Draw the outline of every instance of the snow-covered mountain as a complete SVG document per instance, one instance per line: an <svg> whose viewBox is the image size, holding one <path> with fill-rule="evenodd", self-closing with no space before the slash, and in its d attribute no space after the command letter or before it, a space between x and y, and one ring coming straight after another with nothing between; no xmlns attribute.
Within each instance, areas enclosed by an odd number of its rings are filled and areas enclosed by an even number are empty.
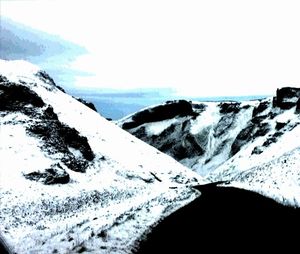
<svg viewBox="0 0 300 254"><path fill-rule="evenodd" d="M23 61L8 61L0 60L0 216L0 231L5 242L17 253L80 253L84 252L101 253L130 253L135 247L136 241L161 219L198 197L200 192L190 187L203 182L202 178L170 157L162 153L131 135L114 124L108 121L76 99L68 95L44 72L35 66Z"/></svg>
<svg viewBox="0 0 300 254"><path fill-rule="evenodd" d="M255 101L235 102L231 101L221 102L195 102L182 100L176 101L169 101L164 104L150 107L118 121L117 124L121 127L142 140L171 156L210 181L230 181L230 185L258 192L285 204L300 207L300 171L298 167L300 160L300 146L299 142L300 134L300 88L285 87L277 90L275 97Z"/></svg>
<svg viewBox="0 0 300 254"><path fill-rule="evenodd" d="M286 88L278 90L275 97L260 101L242 102L202 103L183 101L173 101L143 110L119 121L119 125L139 138L137 138L100 116L89 103L68 95L54 81L48 74L28 62L0 60L0 253L7 244L13 253L191 253L195 249L213 248L222 251L229 242L231 250L235 246L232 242L243 242L246 238L251 240L251 245L256 251L260 242L267 248L271 242L264 239L267 234L278 244L285 246L294 242L295 235L291 229L300 225L300 207L300 148L297 141L300 135L299 103L300 89ZM228 227L234 230L230 235L227 231ZM199 229L196 235L191 228ZM278 217L273 220L271 214Z"/></svg>

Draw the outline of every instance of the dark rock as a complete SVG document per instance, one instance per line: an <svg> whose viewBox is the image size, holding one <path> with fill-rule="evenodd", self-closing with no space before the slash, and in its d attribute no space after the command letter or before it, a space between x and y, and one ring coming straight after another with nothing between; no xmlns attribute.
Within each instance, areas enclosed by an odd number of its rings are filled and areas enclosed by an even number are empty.
<svg viewBox="0 0 300 254"><path fill-rule="evenodd" d="M51 121L36 124L28 128L29 132L40 137L44 141L46 145L58 152L67 153L69 146L80 151L85 159L90 161L94 159L94 155L89 145L86 137L81 136L77 130L69 127L65 125L58 121L49 120Z"/></svg>
<svg viewBox="0 0 300 254"><path fill-rule="evenodd" d="M261 123L261 125L260 123L254 132L253 135L253 139L258 138L256 137L264 136L270 131L270 127L268 123Z"/></svg>
<svg viewBox="0 0 300 254"><path fill-rule="evenodd" d="M54 113L52 106L49 105L44 112L44 114L42 116L43 119L50 120L58 121L58 117L57 114Z"/></svg>
<svg viewBox="0 0 300 254"><path fill-rule="evenodd" d="M244 105L243 107L242 105L242 109L248 109L252 106L248 105Z"/></svg>
<svg viewBox="0 0 300 254"><path fill-rule="evenodd" d="M147 140L147 135L146 130L144 126L139 127L141 128L136 128L138 129L133 132L132 131L132 136L133 134L136 138L137 137L142 140Z"/></svg>
<svg viewBox="0 0 300 254"><path fill-rule="evenodd" d="M263 143L263 145L261 146L267 147L271 145L273 143L277 142L277 138L273 136L269 138Z"/></svg>
<svg viewBox="0 0 300 254"><path fill-rule="evenodd" d="M256 154L261 154L263 151L261 147L256 146L252 151L251 155Z"/></svg>
<svg viewBox="0 0 300 254"><path fill-rule="evenodd" d="M141 111L132 116L132 120L133 121L124 123L122 127L124 129L129 129L137 127L145 123L162 121L164 120L171 119L177 116L181 117L188 116L193 116L198 115L197 113L193 111L192 104L187 101L183 100L179 100L177 101L169 101L164 105L162 105Z"/></svg>
<svg viewBox="0 0 300 254"><path fill-rule="evenodd" d="M144 126L139 127L132 132L133 135L139 138L145 142L155 147L159 150L169 155L178 160L181 160L187 158L191 158L197 155L202 155L204 152L201 146L199 145L196 137L189 133L189 129L188 127L190 124L188 120L179 125L172 124L158 135L152 135L147 134Z"/></svg>
<svg viewBox="0 0 300 254"><path fill-rule="evenodd" d="M251 122L257 125L258 124L259 124L263 121L269 116L266 115L262 115L264 116L256 116L251 119Z"/></svg>
<svg viewBox="0 0 300 254"><path fill-rule="evenodd" d="M8 82L8 79L4 76L0 74L0 83Z"/></svg>
<svg viewBox="0 0 300 254"><path fill-rule="evenodd" d="M229 143L229 139L226 139L224 140L219 144L215 150L214 154L212 155L215 156L221 153L228 144ZM204 163L208 163L212 158L210 158Z"/></svg>
<svg viewBox="0 0 300 254"><path fill-rule="evenodd" d="M280 89L277 89L276 93L276 97L273 97L273 107L278 107L285 110L289 109L295 106L296 106L298 99L299 101L300 93L300 88L286 87L284 87Z"/></svg>
<svg viewBox="0 0 300 254"><path fill-rule="evenodd" d="M283 128L288 124L284 122L276 122L276 124L275 128L277 131L282 129Z"/></svg>
<svg viewBox="0 0 300 254"><path fill-rule="evenodd" d="M39 108L44 106L44 103L42 99L34 92L27 87L22 85L18 85L14 83L9 83L4 85L2 84L4 83L0 84L0 111L8 111L12 112L21 111L21 112L26 113L25 111L26 107L37 107Z"/></svg>
<svg viewBox="0 0 300 254"><path fill-rule="evenodd" d="M242 146L257 138L257 137L264 136L269 132L270 128L269 124L267 123L261 123L256 125L252 123L251 123L239 133L232 145L231 150L231 154L232 156L239 152Z"/></svg>
<svg viewBox="0 0 300 254"><path fill-rule="evenodd" d="M231 113L223 115L217 124L214 128L214 137L219 137L225 133L226 133L227 130L231 128L231 127L234 122L235 118L235 114L234 113Z"/></svg>
<svg viewBox="0 0 300 254"><path fill-rule="evenodd" d="M79 172L84 173L89 164L86 160L76 158L74 155L70 154L66 155L68 156L63 157L61 161L70 169L76 172Z"/></svg>
<svg viewBox="0 0 300 254"><path fill-rule="evenodd" d="M188 131L190 127L191 123L190 125L190 120L186 120L182 123L181 127L181 131L184 132Z"/></svg>
<svg viewBox="0 0 300 254"><path fill-rule="evenodd" d="M263 112L270 106L270 102L268 101L262 101L258 106L254 108L252 115L252 117L256 117L259 114Z"/></svg>
<svg viewBox="0 0 300 254"><path fill-rule="evenodd" d="M272 135L277 138L278 137L282 136L284 133L279 131L276 132Z"/></svg>
<svg viewBox="0 0 300 254"><path fill-rule="evenodd" d="M57 85L56 84L54 81L45 71L41 70L42 71L38 71L35 75L40 78L39 79L45 83L52 85L52 86L57 88L61 91L65 93L65 90L61 87Z"/></svg>
<svg viewBox="0 0 300 254"><path fill-rule="evenodd" d="M296 111L295 111L298 115L300 112L300 98L299 98L296 104Z"/></svg>
<svg viewBox="0 0 300 254"><path fill-rule="evenodd" d="M172 150L172 157L173 157L177 160L181 160L187 158L192 158L196 156L199 156L204 154L204 151L200 145L198 144L196 139L192 134L188 133L183 137L182 142L178 145L179 144L174 145L173 149Z"/></svg>
<svg viewBox="0 0 300 254"><path fill-rule="evenodd" d="M229 103L227 102L223 102L218 105L220 109L220 113L222 114L235 113L235 114L239 112L241 110L240 105L241 103L235 102Z"/></svg>
<svg viewBox="0 0 300 254"><path fill-rule="evenodd" d="M95 106L92 102L89 102L81 98L77 97L75 99L82 103L88 107L96 112L97 112L97 110Z"/></svg>
<svg viewBox="0 0 300 254"><path fill-rule="evenodd" d="M242 129L240 133L237 136L231 147L231 154L232 156L239 152L242 146L249 142L252 138L254 126L254 124L250 123L249 124L246 128Z"/></svg>
<svg viewBox="0 0 300 254"><path fill-rule="evenodd" d="M54 184L65 184L69 182L70 180L69 174L58 164L54 164L56 165L52 165L51 168L45 169L44 171L40 172L35 172L29 173L24 175L26 179L37 181L41 182L47 185Z"/></svg>
<svg viewBox="0 0 300 254"><path fill-rule="evenodd" d="M88 166L88 161L92 161L95 157L89 145L88 141L86 137L81 136L77 130L68 126L64 124L59 121L57 116L54 112L52 107L48 106L44 113L45 114L38 115L36 120L40 119L32 125L27 127L27 130L30 135L38 136L42 140L43 144L43 149L47 151L50 155L57 154L63 154L62 162L72 170L79 172L84 172ZM82 155L82 157L77 157L71 152L69 148L72 148L79 151Z"/></svg>
<svg viewBox="0 0 300 254"><path fill-rule="evenodd" d="M197 103L193 103L192 105L193 109L195 109L199 111L205 111L205 110L207 106L205 104Z"/></svg>
<svg viewBox="0 0 300 254"><path fill-rule="evenodd" d="M267 116L271 119L273 119L279 114L273 111L270 111Z"/></svg>

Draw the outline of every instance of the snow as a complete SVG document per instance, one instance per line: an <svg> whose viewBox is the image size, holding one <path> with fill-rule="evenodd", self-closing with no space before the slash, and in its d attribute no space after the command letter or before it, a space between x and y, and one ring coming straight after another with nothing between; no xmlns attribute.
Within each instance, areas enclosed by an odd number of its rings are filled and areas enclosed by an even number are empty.
<svg viewBox="0 0 300 254"><path fill-rule="evenodd" d="M195 135L196 134L200 132L203 129L210 126L217 121L220 117L219 110L216 103L209 103L209 102L205 104L207 106L205 111L199 116L197 118L192 124L191 128L190 133Z"/></svg>
<svg viewBox="0 0 300 254"><path fill-rule="evenodd" d="M162 133L162 132L173 124L177 122L178 120L175 118L171 119L169 119L158 122L154 122L147 124L146 125L146 131L148 135L158 135Z"/></svg>
<svg viewBox="0 0 300 254"><path fill-rule="evenodd" d="M222 116L219 111L218 103L205 103L206 107L206 110L196 118L196 119L191 125L190 133L197 137L201 136L208 141L205 145L205 154L200 158L190 160L188 159L181 161L183 164L191 168L196 172L202 176L205 177L229 158L231 150L231 146L234 140L239 133L242 128L246 127L247 123L251 119L253 107L258 102L249 102L253 106L248 109L243 109L238 113L234 115L227 119L227 121L233 121L229 131L228 129L224 134L220 136L216 135L216 128ZM216 153L217 149L223 144L223 148L221 152Z"/></svg>
<svg viewBox="0 0 300 254"><path fill-rule="evenodd" d="M261 165L281 156L285 153L293 150L299 147L300 129L300 125L298 125L291 130L286 131L282 137L278 138L277 142L270 145L262 154L256 155L251 154L253 148L259 145L262 145L266 138L265 136L257 138L254 142L247 145L242 148L241 151L227 161L215 170L209 177L212 181L212 179L216 180L221 178L226 180L230 179L233 175L257 166ZM295 108L284 111L279 115L269 122L270 126L274 128L269 132L270 135L275 133L275 122L289 122L290 126L296 125L300 120L297 115L294 114Z"/></svg>
<svg viewBox="0 0 300 254"><path fill-rule="evenodd" d="M190 187L205 181L198 175L152 147L132 136L87 107L48 83L43 82L36 74L39 68L23 61L8 61L0 60L0 73L13 82L27 86L38 94L45 103L52 106L60 121L71 127L76 128L82 136L86 137L96 157L88 168L86 173L75 172L65 167L72 180L67 184L45 185L25 179L23 174L47 168L60 159L49 155L43 150L41 141L27 134L25 128L28 120L26 116L20 113L12 113L0 118L0 133L1 137L0 148L1 173L0 190L0 230L8 243L17 253L47 253L55 251L59 253L76 252L77 248L86 248L89 253L130 253L139 237L161 219L182 206L190 202L200 194ZM72 153L78 152L69 148ZM160 128L155 126L155 132Z"/></svg>
<svg viewBox="0 0 300 254"><path fill-rule="evenodd" d="M72 253L84 250L91 253L132 253L138 241L162 219L200 195L192 186L210 181L229 180L231 186L255 191L286 205L300 207L300 150L299 146L300 132L299 115L295 114L295 108L288 110L272 109L278 116L262 121L269 123L270 129L267 135L259 137L243 146L238 153L230 158L231 146L239 132L248 125L252 117L253 108L258 105L258 101L242 103L240 111L222 120L229 129L220 135L223 125L219 125L224 115L220 114L217 103L207 102L205 111L191 121L190 131L205 148L205 152L202 158L196 157L180 161L198 173L196 173L121 129L114 123L108 121L75 99L59 90L51 84L40 79L36 74L39 68L24 61L8 61L0 60L0 73L13 82L27 86L38 94L47 105L51 105L61 122L78 130L81 135L87 138L95 157L85 173L75 172L64 166L71 180L68 184L47 185L25 179L24 174L45 169L61 160L61 156L53 156L45 152L42 141L28 134L25 130L31 119L20 112L0 114L0 230L8 244L18 253ZM148 135L158 135L173 124L179 124L187 119L183 117L143 125ZM263 147L264 142L277 131L275 127L278 122L287 123L277 141L264 148L262 154L252 154L253 149L257 146ZM78 150L69 147L69 151L77 157L83 156ZM133 116L118 121L119 126ZM269 107L263 114L270 113ZM216 153L219 147L223 148Z"/></svg>
<svg viewBox="0 0 300 254"><path fill-rule="evenodd" d="M261 194L274 199L283 204L296 207L300 207L300 171L298 167L300 160L300 148L297 148L280 156L270 161L260 165L256 166L245 171L237 174L231 181L230 185L233 186L255 191Z"/></svg>
<svg viewBox="0 0 300 254"><path fill-rule="evenodd" d="M153 132L147 132L148 138L142 137L146 141L160 147L167 141L166 144L173 142L174 146L183 142L181 137L187 134L192 135L196 142L201 148L203 152L179 160L179 162L195 171L209 182L222 181L229 181L234 186L255 191L274 199L283 204L298 207L300 203L299 187L300 185L299 178L300 170L294 165L299 165L298 153L300 134L300 117L295 107L288 110L284 110L272 105L273 98L267 98L261 101L245 101L231 110L220 112L220 102L193 102L193 105L201 104L201 108L205 107L196 118L178 118L173 132L160 138L164 141L153 142ZM241 145L232 157L232 146L240 132L250 126L255 128L253 133L249 133L249 137L243 136L234 144ZM163 129L165 122L154 123ZM141 125L147 129L153 123ZM139 126L131 133L138 133ZM253 116L254 108L260 106L257 110ZM291 163L282 163L282 158L287 161ZM172 156L172 147L169 152ZM293 97L293 102L297 100ZM256 130L260 131L257 135Z"/></svg>

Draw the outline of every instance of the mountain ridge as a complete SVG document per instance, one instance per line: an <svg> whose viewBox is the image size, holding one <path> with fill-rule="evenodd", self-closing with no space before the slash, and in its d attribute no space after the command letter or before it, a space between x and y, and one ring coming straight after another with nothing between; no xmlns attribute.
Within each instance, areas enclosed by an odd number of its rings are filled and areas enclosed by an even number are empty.
<svg viewBox="0 0 300 254"><path fill-rule="evenodd" d="M169 101L164 104L150 107L117 121L116 124L147 143L164 152L210 181L230 181L233 186L255 191L272 198L282 203L299 207L299 181L300 171L294 166L299 162L299 158L296 154L299 146L296 140L300 135L299 125L300 121L299 109L300 105L300 88L286 87L277 90L275 96L256 101L234 102L212 102L178 101ZM183 105L190 110L183 113L179 110L166 117L162 117L161 112L168 111L171 105L179 108ZM140 121L141 115L148 116L149 121ZM269 174L272 166L274 175ZM251 181L244 180L251 176ZM290 191L286 192L287 186Z"/></svg>
<svg viewBox="0 0 300 254"><path fill-rule="evenodd" d="M0 183L0 230L4 239L14 252L21 253L35 252L44 253L82 252L83 250L91 252L130 253L140 235L151 228L156 222L197 197L200 193L192 189L193 185L204 182L202 178L174 160L122 130L76 99L68 95L37 67L24 61L8 61L0 60L0 125L0 154L1 158Z"/></svg>
<svg viewBox="0 0 300 254"><path fill-rule="evenodd" d="M248 235L243 225L258 229L265 218L269 223L261 230L275 236L281 226L291 235L291 224L299 226L300 189L299 176L300 149L297 141L300 134L298 119L298 91L288 90L289 97L282 96L280 89L276 100L269 99L244 103L220 102L200 103L184 101L170 101L156 108L150 107L144 112L121 120L118 125L127 123L127 131L132 130L145 136L152 134L155 142L170 142L170 137L181 144L163 144L180 158L193 160L197 156L206 156L201 162L219 165L204 178L148 144L133 136L99 115L90 105L65 93L48 74L28 62L0 60L0 219L0 247L18 253L36 252L41 253L140 253L165 250L181 250L198 248L198 243L209 245L214 242L204 234L208 232L213 233L219 225L238 229L236 237L242 240L240 232ZM198 237L191 237L189 230L194 226L204 229L202 243ZM223 238L224 234L216 234L216 241L230 241L230 236ZM270 220L270 213L275 211L278 216L274 226ZM233 157L215 159L220 152ZM244 225L234 217L242 213ZM228 137L232 138L230 145L221 145ZM167 240L161 249L161 240ZM283 244L287 243L281 232ZM290 219L288 224L284 224L286 218ZM262 212L259 220L254 219ZM216 149L209 152L206 148ZM203 133L197 138L199 131ZM273 103L277 105L274 110Z"/></svg>

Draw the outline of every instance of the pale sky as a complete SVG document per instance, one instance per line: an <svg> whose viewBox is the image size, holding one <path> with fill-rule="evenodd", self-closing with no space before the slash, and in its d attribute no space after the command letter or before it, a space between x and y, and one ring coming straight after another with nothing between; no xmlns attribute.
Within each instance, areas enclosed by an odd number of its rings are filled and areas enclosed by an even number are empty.
<svg viewBox="0 0 300 254"><path fill-rule="evenodd" d="M90 53L79 58L69 66L93 73L93 76L77 77L75 86L118 88L161 87L170 87L176 89L180 95L208 96L243 95L273 94L278 86L300 86L300 1L284 0L210 0L204 1L198 0L151 0L147 1L139 0L59 0L55 1L39 0L34 1L26 0L1 0L1 14L25 25L57 35L86 47Z"/></svg>

